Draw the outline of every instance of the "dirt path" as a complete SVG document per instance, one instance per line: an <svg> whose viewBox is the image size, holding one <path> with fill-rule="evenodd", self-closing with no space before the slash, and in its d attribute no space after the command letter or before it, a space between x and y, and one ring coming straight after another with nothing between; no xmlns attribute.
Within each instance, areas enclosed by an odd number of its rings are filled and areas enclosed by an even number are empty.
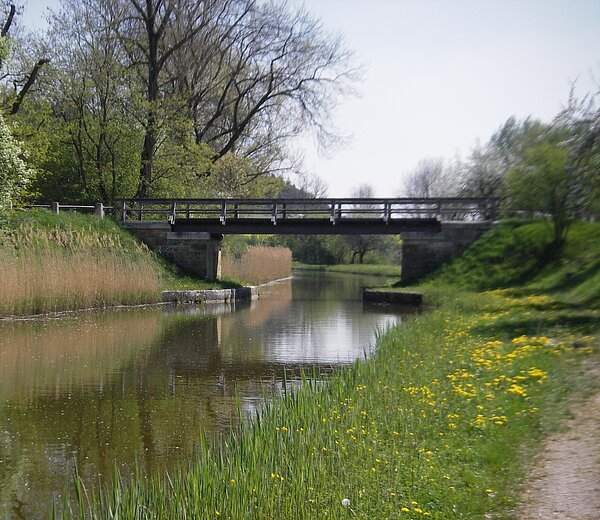
<svg viewBox="0 0 600 520"><path fill-rule="evenodd" d="M600 393L598 393L572 408L574 418L568 421L566 431L552 436L546 441L535 468L531 472L526 484L522 503L517 512L517 519L522 520L554 519L569 520L600 520Z"/></svg>

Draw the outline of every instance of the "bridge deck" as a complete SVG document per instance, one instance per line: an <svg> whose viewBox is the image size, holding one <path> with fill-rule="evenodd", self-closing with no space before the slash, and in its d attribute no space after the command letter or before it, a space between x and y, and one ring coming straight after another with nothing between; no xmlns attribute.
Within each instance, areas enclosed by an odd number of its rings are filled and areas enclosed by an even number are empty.
<svg viewBox="0 0 600 520"><path fill-rule="evenodd" d="M410 231L431 232L440 232L442 221L489 221L495 219L496 200L477 198L412 198L366 199L345 199L121 199L121 219L123 223L133 220L161 220L170 222L174 231L187 232L201 231L217 234L249 234L253 233L276 234L397 234Z"/></svg>
<svg viewBox="0 0 600 520"><path fill-rule="evenodd" d="M294 235L313 234L338 234L342 235L365 234L398 234L411 231L422 232L440 232L442 223L436 218L391 219L386 223L380 219L364 218L347 218L334 222L321 218L293 218L279 219L275 222L262 218L234 218L228 219L225 225L218 219L202 219L176 219L172 226L173 231L180 232L191 232L200 231L215 234L290 234Z"/></svg>

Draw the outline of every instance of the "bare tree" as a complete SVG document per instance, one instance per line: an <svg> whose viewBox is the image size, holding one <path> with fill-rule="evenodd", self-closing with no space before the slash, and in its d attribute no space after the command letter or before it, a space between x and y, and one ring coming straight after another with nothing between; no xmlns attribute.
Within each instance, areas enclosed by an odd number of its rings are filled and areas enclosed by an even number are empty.
<svg viewBox="0 0 600 520"><path fill-rule="evenodd" d="M456 191L450 178L445 168L443 159L439 158L428 158L420 161L417 166L404 181L402 192L403 196L420 198L441 197L451 196Z"/></svg>
<svg viewBox="0 0 600 520"><path fill-rule="evenodd" d="M345 49L341 40L327 34L318 22L303 11L291 11L285 3L250 1L238 2L238 7L210 38L197 39L188 50L189 55L181 65L187 73L181 73L183 94L188 97L196 143L207 142L215 151L215 160L231 152L247 156L258 166L257 175L294 169L296 162L291 159L286 149L287 141L309 127L315 130L323 146L331 144L336 138L330 127L330 114L340 94L351 92L351 84L359 75L351 66L352 53ZM207 52L207 46L212 47L213 52Z"/></svg>
<svg viewBox="0 0 600 520"><path fill-rule="evenodd" d="M175 78L169 75L169 64L191 44L198 36L218 23L222 15L236 0L115 0L85 0L85 4L90 12L102 18L112 35L121 45L125 55L124 67L135 72L139 81L139 97L129 99L145 132L141 152L141 162L137 195L143 197L147 196L155 179L154 164L155 156L163 141L161 137L165 131L165 123L177 119L175 115L181 109L173 95ZM134 94L138 87L132 84L130 95Z"/></svg>
<svg viewBox="0 0 600 520"><path fill-rule="evenodd" d="M36 82L42 70L51 60L46 56L39 58L40 54L46 54L43 50L36 48L29 50L35 53L35 57L21 52L17 59L13 61L11 70L5 70L2 79L5 83L8 82L12 84L12 95L8 98L10 101L10 115L17 114L25 98ZM6 13L6 17L0 33L0 37L4 40L9 39L13 33L9 32L15 27L15 20L22 12L22 6L17 7L13 2L3 2ZM17 45L18 51L23 51L20 45L21 41L19 28L17 25ZM0 56L0 66L4 66L6 56Z"/></svg>

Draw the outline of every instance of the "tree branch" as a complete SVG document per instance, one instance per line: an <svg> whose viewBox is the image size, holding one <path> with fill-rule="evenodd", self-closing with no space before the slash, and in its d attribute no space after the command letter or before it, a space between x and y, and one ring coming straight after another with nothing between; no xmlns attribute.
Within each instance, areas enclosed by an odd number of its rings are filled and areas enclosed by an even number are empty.
<svg viewBox="0 0 600 520"><path fill-rule="evenodd" d="M35 82L42 66L50 62L50 59L40 59L34 66L27 80L17 95L12 107L10 114L13 115L17 114L25 97Z"/></svg>

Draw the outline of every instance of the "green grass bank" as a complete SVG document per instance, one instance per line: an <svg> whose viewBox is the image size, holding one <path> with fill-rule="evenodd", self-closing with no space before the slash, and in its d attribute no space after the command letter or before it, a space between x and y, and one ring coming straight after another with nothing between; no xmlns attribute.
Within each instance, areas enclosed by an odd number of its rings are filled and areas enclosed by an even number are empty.
<svg viewBox="0 0 600 520"><path fill-rule="evenodd" d="M598 326L600 313L595 296L594 244L597 228L593 224L584 232L572 234L562 253L540 263L515 287L477 292L463 288L478 281L460 277L481 247L480 243L422 287L432 310L409 320L379 337L376 355L342 370L324 383L309 376L280 399L270 400L261 414L217 444L202 438L198 451L187 466L170 475L142 476L127 485L118 481L96 493L78 487L78 504L64 516L104 518L263 518L267 519L360 518L510 518L520 495L520 483L542 438L562 424L572 401L598 389L587 368L598 361ZM491 256L487 266L479 265L483 287L500 260L521 269L509 256ZM503 227L510 237L523 226ZM537 234L539 223L523 235ZM517 284L512 273L506 283ZM585 271L586 277L568 273Z"/></svg>
<svg viewBox="0 0 600 520"><path fill-rule="evenodd" d="M110 219L101 219L95 216L70 213L53 214L42 209L7 213L0 231L0 263L3 281L0 285L0 316L32 314L93 307L102 307L115 305L152 303L160 301L160 291L166 289L221 288L229 283L210 283L185 276L172 265L154 253Z"/></svg>
<svg viewBox="0 0 600 520"><path fill-rule="evenodd" d="M512 287L523 292L546 294L567 304L600 306L600 224L591 222L576 222L571 225L566 242L559 251L551 247L552 229L548 221L523 222L517 220L507 222L490 231L468 249L463 256L441 270L422 284L426 286L447 285L476 291Z"/></svg>

